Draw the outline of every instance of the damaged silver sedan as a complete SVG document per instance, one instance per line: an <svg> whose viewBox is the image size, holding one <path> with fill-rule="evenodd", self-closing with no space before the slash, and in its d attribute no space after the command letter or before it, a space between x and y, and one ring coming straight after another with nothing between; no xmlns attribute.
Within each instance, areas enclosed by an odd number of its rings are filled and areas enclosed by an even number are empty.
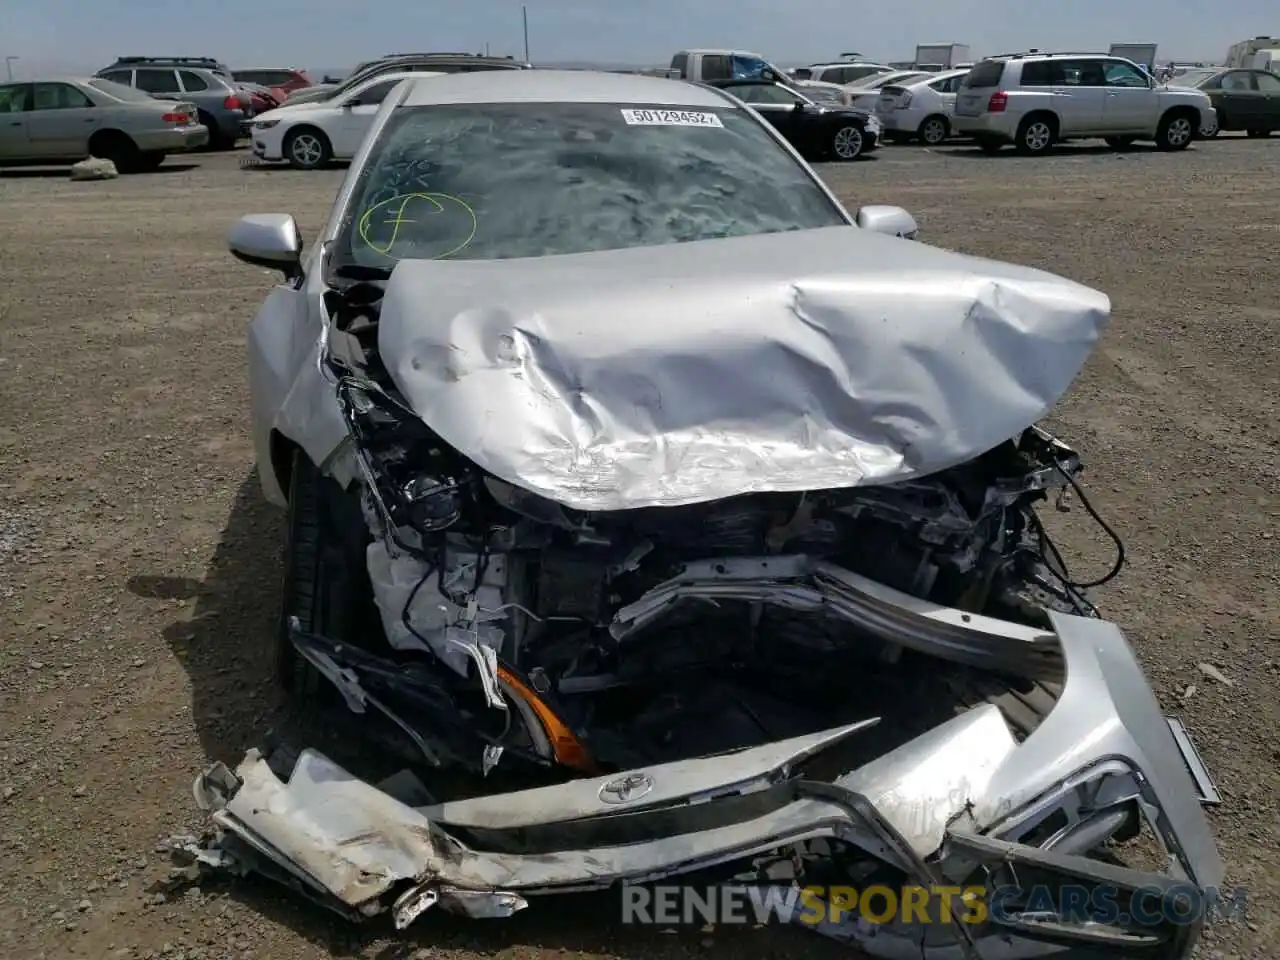
<svg viewBox="0 0 1280 960"><path fill-rule="evenodd" d="M284 767L253 751L235 771L215 764L195 784L216 835L190 852L209 867L268 874L355 920L389 911L400 929L430 908L506 917L537 897L694 875L850 886L963 885L1001 894L1003 907L978 924L827 922L819 929L887 957L1187 956L1199 928L1170 909L1141 924L1132 909L1082 916L1055 907L1069 890L1111 899L1213 897L1223 870L1201 807L1204 775L1182 730L1175 738L1119 629L1101 618L1053 545L1035 506L1068 493L1101 523L1080 487L1078 455L1036 425L1074 380L1110 315L1103 294L1041 271L973 258L913 242L915 222L898 208L868 207L851 217L794 152L751 112L713 89L653 78L533 70L406 81L387 98L308 257L291 217L247 216L231 234L237 257L284 271L249 334L255 439L265 495L290 512L277 664L296 695L343 708L347 726L402 771L386 780L307 748ZM1160 872L1128 870L1097 853L1146 824L1164 853Z"/></svg>

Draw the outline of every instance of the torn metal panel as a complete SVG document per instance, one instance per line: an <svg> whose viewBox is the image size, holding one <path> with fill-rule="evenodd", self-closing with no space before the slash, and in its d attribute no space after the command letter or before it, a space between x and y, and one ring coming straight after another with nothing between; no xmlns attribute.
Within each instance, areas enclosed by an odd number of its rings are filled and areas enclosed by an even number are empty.
<svg viewBox="0 0 1280 960"><path fill-rule="evenodd" d="M440 437L496 477L577 510L605 510L695 503L757 491L796 491L886 483L922 476L971 459L1037 421L1063 395L1095 344L1111 312L1107 296L1045 272L885 238L854 227L829 228L540 258L466 262L403 260L394 267L382 304L377 347L398 389Z"/></svg>
<svg viewBox="0 0 1280 960"><path fill-rule="evenodd" d="M973 804L988 794L988 784L996 769L1016 750L1017 744L998 708L989 704L970 711L835 781L838 785L866 797L907 842L923 857L939 850L948 831L966 818L973 825L970 812Z"/></svg>

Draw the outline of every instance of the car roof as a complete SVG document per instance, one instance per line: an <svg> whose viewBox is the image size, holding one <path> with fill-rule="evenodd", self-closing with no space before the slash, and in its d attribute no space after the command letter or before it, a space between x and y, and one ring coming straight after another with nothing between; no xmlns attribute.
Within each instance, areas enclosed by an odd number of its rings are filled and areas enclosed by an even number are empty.
<svg viewBox="0 0 1280 960"><path fill-rule="evenodd" d="M547 102L649 104L676 107L733 107L724 97L707 87L679 80L630 74L619 74L591 71L532 70L528 71L483 71L455 74L413 82L401 101L402 106L437 104Z"/></svg>
<svg viewBox="0 0 1280 960"><path fill-rule="evenodd" d="M761 58L760 55L751 51L739 48L693 48L679 51L677 55L683 54L718 55L734 55L734 54Z"/></svg>
<svg viewBox="0 0 1280 960"><path fill-rule="evenodd" d="M920 84L925 84L934 82L940 79L949 79L953 77L966 75L971 72L971 68L964 68L930 73L925 76L912 79L902 86L912 86Z"/></svg>

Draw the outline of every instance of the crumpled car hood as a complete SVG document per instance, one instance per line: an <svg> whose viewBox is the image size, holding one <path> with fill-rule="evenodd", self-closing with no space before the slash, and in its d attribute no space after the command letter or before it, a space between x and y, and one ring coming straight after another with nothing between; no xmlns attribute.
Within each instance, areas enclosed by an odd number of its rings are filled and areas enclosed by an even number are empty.
<svg viewBox="0 0 1280 960"><path fill-rule="evenodd" d="M552 257L494 261L401 261L387 283L379 326L379 352L401 394L441 438L498 478L576 509L592 511L687 504L753 492L794 491L888 483L945 469L991 449L1039 419L1067 391L1110 317L1110 300L1100 292L1042 271L976 258L850 226Z"/></svg>

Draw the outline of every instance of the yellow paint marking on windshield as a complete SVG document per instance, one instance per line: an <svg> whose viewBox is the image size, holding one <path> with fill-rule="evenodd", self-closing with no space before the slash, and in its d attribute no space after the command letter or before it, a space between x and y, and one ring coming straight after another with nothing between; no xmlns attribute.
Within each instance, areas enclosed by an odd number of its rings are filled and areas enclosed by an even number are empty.
<svg viewBox="0 0 1280 960"><path fill-rule="evenodd" d="M478 227L478 219L474 210L465 200L449 194L416 192L396 195L374 204L363 213L358 222L358 234L365 245L375 252L384 256L390 256L399 238L402 225L420 222L405 216L405 211L412 201L419 200L428 204L427 214L444 214L446 203L455 204L466 213L470 221L470 228L465 239L447 251L436 255L433 259L442 259L457 253L467 247L475 237ZM390 237L380 243L369 236L373 226L388 226L392 227ZM380 221L375 221L375 216L385 213L389 215Z"/></svg>

